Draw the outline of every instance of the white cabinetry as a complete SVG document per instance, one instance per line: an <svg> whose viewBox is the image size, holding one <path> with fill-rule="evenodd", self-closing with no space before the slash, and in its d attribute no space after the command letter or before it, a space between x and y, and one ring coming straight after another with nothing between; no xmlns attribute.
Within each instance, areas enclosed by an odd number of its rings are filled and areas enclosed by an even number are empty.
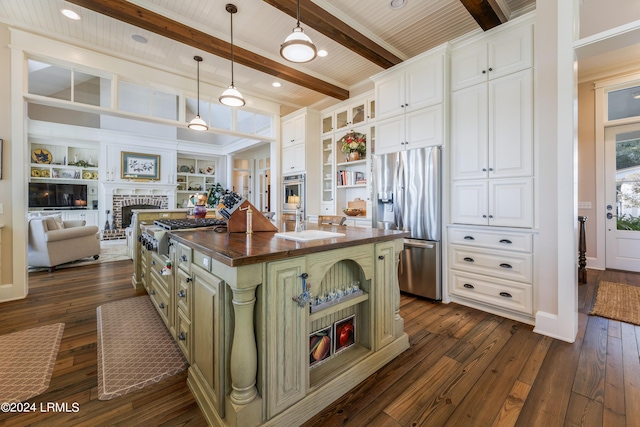
<svg viewBox="0 0 640 427"><path fill-rule="evenodd" d="M288 119L282 122L282 144L283 148L291 146L297 144L305 142L305 132L306 128L305 123L305 115L301 114Z"/></svg>
<svg viewBox="0 0 640 427"><path fill-rule="evenodd" d="M282 149L282 173L285 174L304 172L306 169L306 160L305 158L306 148L304 144L297 144L292 146L287 147Z"/></svg>
<svg viewBox="0 0 640 427"><path fill-rule="evenodd" d="M61 211L63 220L81 220L85 221L86 225L94 225L99 226L98 221L98 212L95 210L72 210L70 211Z"/></svg>
<svg viewBox="0 0 640 427"><path fill-rule="evenodd" d="M534 150L533 145L533 85L532 60L532 25L501 32L496 36L483 37L481 41L461 50L454 50L452 54L452 88L458 89L451 93L451 221L455 223L531 228L534 224L533 207ZM465 68L480 68L489 61L489 67L476 73L483 77L478 80L471 79Z"/></svg>
<svg viewBox="0 0 640 427"><path fill-rule="evenodd" d="M441 51L417 58L401 67L394 67L391 73L383 73L373 77L375 83L376 117L379 120L420 109L425 107L442 103L444 95L444 55Z"/></svg>
<svg viewBox="0 0 640 427"><path fill-rule="evenodd" d="M528 25L502 34L466 48L457 52L451 57L451 90L457 90L532 67L533 63L533 25Z"/></svg>
<svg viewBox="0 0 640 427"><path fill-rule="evenodd" d="M443 105L439 104L405 114L378 121L377 126L378 143L375 148L377 154L382 154L423 147L443 144Z"/></svg>
<svg viewBox="0 0 640 427"><path fill-rule="evenodd" d="M533 239L531 233L500 230L490 230L475 228L452 228L448 231L449 245L449 289L453 300L458 302L479 303L481 308L489 307L491 311L519 320L531 321L533 313Z"/></svg>
<svg viewBox="0 0 640 427"><path fill-rule="evenodd" d="M359 126L367 123L375 118L375 101L371 95L357 97L344 103L341 103L339 107L323 112L321 119L321 131L324 136L335 132L347 131L354 126Z"/></svg>

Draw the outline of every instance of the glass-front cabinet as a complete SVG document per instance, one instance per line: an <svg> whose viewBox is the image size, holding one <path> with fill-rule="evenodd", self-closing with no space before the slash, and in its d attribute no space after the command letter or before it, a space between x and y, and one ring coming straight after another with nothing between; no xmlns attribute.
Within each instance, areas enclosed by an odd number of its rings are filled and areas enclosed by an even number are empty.
<svg viewBox="0 0 640 427"><path fill-rule="evenodd" d="M334 145L333 143L334 139L331 135L322 139L322 174L323 172L322 181L322 197L321 202L323 206L327 205L334 206L334 182L335 175L334 170ZM331 211L335 211L335 207L331 210ZM323 212L327 214L331 212Z"/></svg>

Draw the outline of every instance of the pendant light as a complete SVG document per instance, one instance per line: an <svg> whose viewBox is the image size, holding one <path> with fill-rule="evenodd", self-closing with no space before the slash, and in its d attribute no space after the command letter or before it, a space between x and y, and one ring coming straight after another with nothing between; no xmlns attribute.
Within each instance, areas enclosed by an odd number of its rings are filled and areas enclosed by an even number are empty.
<svg viewBox="0 0 640 427"><path fill-rule="evenodd" d="M234 84L234 61L233 38L233 16L237 11L237 7L232 4L227 4L225 8L230 13L231 19L231 85L223 92L219 98L220 103L227 106L234 107L241 107L245 105L245 101L242 95L236 88Z"/></svg>
<svg viewBox="0 0 640 427"><path fill-rule="evenodd" d="M311 40L304 32L300 25L300 0L297 1L297 25L281 46L280 53L283 58L291 62L300 63L308 62L314 59L317 54L317 49Z"/></svg>
<svg viewBox="0 0 640 427"><path fill-rule="evenodd" d="M201 61L202 63L203 58L199 56L194 56L194 59L197 63L197 115L192 119L188 125L188 128L200 131L205 131L209 129L206 123L201 117L199 113L199 65Z"/></svg>

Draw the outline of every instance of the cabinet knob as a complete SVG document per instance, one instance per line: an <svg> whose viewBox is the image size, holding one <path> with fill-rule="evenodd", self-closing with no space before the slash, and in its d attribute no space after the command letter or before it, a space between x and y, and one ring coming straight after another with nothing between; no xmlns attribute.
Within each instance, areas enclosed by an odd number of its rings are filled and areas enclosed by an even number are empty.
<svg viewBox="0 0 640 427"><path fill-rule="evenodd" d="M190 277L186 277L186 282L188 283L192 281L192 278Z"/></svg>
<svg viewBox="0 0 640 427"><path fill-rule="evenodd" d="M487 218L487 215L482 215L483 218Z"/></svg>
<svg viewBox="0 0 640 427"><path fill-rule="evenodd" d="M165 304L164 303L160 303L159 306L160 309L164 309L165 308Z"/></svg>
<svg viewBox="0 0 640 427"><path fill-rule="evenodd" d="M489 218L493 218L493 215L489 215Z"/></svg>
<svg viewBox="0 0 640 427"><path fill-rule="evenodd" d="M485 172L488 170L485 168L483 168L482 171Z"/></svg>
<svg viewBox="0 0 640 427"><path fill-rule="evenodd" d="M491 67L487 70L489 71L493 71L492 67Z"/></svg>
<svg viewBox="0 0 640 427"><path fill-rule="evenodd" d="M404 105L405 107L409 105L410 104L406 103Z"/></svg>
<svg viewBox="0 0 640 427"><path fill-rule="evenodd" d="M384 260L385 256L384 258L384 255L379 255L378 258L380 260Z"/></svg>
<svg viewBox="0 0 640 427"><path fill-rule="evenodd" d="M487 71L486 70L482 70L482 74L486 74Z"/></svg>
<svg viewBox="0 0 640 427"><path fill-rule="evenodd" d="M489 171L493 171L493 168L489 168Z"/></svg>
<svg viewBox="0 0 640 427"><path fill-rule="evenodd" d="M187 257L186 255L182 255L181 258L182 261L185 262L187 261Z"/></svg>
<svg viewBox="0 0 640 427"><path fill-rule="evenodd" d="M150 292L151 295L155 295L156 294L155 290L152 289Z"/></svg>
<svg viewBox="0 0 640 427"><path fill-rule="evenodd" d="M182 331L181 331L178 336L178 339L182 341L185 341L186 340L186 336L184 332Z"/></svg>
<svg viewBox="0 0 640 427"><path fill-rule="evenodd" d="M185 298L186 296L186 294L184 290L180 290L177 295L181 298Z"/></svg>
<svg viewBox="0 0 640 427"><path fill-rule="evenodd" d="M157 262L153 261L152 260L151 265L155 266L157 264L155 263Z"/></svg>

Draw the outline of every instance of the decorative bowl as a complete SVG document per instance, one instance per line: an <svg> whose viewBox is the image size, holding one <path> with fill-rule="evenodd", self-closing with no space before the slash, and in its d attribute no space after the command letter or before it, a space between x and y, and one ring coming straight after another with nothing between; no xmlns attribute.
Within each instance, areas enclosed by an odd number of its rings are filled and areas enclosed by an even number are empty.
<svg viewBox="0 0 640 427"><path fill-rule="evenodd" d="M363 209L355 208L344 208L343 211L347 216L357 216L361 214L362 210Z"/></svg>

